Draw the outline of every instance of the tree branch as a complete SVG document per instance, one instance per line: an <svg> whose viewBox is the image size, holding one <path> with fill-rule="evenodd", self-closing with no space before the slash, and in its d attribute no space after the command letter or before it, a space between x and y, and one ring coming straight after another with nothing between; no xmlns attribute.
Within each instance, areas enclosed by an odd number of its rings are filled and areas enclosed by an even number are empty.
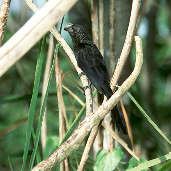
<svg viewBox="0 0 171 171"><path fill-rule="evenodd" d="M126 37L122 51L119 60L118 58L118 62L113 76L111 80L111 87L113 90L119 78L124 65L129 54L131 47L135 27L137 18L141 0L133 0L132 7L132 8L129 24Z"/></svg>
<svg viewBox="0 0 171 171"><path fill-rule="evenodd" d="M0 68L1 68L0 72L0 76L1 76L13 65L21 58L22 58L25 53L35 44L39 41L44 34L49 31L52 26L56 24L63 15L79 0L69 0L71 1L65 0L59 0L53 1L55 0L50 0L32 17L15 35L0 48Z"/></svg>
<svg viewBox="0 0 171 171"><path fill-rule="evenodd" d="M8 11L10 4L11 0L2 0L1 2L0 17L0 46L1 46L3 38L3 34L5 29L5 27L7 20L8 15Z"/></svg>
<svg viewBox="0 0 171 171"><path fill-rule="evenodd" d="M44 160L38 164L38 165L33 168L33 171L40 171L49 170L53 167L58 164L62 161L68 156L69 156L72 151L78 149L82 143L85 137L95 125L97 125L112 108L117 104L120 99L128 90L134 83L140 72L143 61L142 47L142 43L140 38L137 36L135 37L136 45L136 61L134 69L130 76L128 77L118 89L111 97L110 99L102 104L95 113L92 113L86 116L86 118L81 122L79 126L70 137L67 141L62 144L58 149L45 160Z"/></svg>

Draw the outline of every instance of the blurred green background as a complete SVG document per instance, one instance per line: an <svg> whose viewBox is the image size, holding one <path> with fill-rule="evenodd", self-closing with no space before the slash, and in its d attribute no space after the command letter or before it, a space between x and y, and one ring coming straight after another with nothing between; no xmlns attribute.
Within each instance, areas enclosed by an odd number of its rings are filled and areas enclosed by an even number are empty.
<svg viewBox="0 0 171 171"><path fill-rule="evenodd" d="M138 20L140 23L136 34L140 35L143 40L144 62L142 71L138 79L130 91L138 102L165 134L171 139L171 61L171 0L152 0L148 1L142 0L140 12L141 19ZM32 93L35 69L37 58L40 52L40 41L18 62L7 71L0 79L0 166L0 170L9 170L9 156L17 171L21 166L25 139L25 135L28 111ZM158 157L167 153L170 151L170 147L164 139L156 132L125 94L124 101L129 116L132 129L135 146L138 154L143 158L150 159ZM12 0L4 38L3 44L22 27L33 14L23 1L16 0ZM62 70L63 84L67 87L84 101L85 99L84 94L80 89L81 84L78 76L69 59L61 48L59 57L60 65ZM47 109L47 126L48 138L58 138L59 130L58 132L59 124L55 77L54 77L51 83L48 100ZM121 8L121 0L119 6L123 12L118 10L115 26L116 30L115 45L115 55L117 60L121 51L126 32L130 14L131 0L127 0ZM86 26L88 30L91 34L90 1L82 0L73 7L65 17L64 22L64 26L69 22L81 24ZM111 59L109 45L109 24L108 13L109 5L108 1L104 1L104 40L104 56L111 71L110 61ZM63 95L67 114L70 124L81 108L77 101L70 96L67 91L63 89ZM126 65L123 74L123 80L126 76L125 72L132 71L135 57L135 50L133 46L129 60ZM41 93L41 85L39 91L39 102L36 109L36 117L40 111ZM63 30L62 35L72 47L70 36ZM90 160L88 167L92 168L94 160ZM46 40L46 51L48 47L49 34ZM40 6L45 2L41 1L38 5ZM157 166L151 170L161 168ZM74 171L75 166L72 167Z"/></svg>

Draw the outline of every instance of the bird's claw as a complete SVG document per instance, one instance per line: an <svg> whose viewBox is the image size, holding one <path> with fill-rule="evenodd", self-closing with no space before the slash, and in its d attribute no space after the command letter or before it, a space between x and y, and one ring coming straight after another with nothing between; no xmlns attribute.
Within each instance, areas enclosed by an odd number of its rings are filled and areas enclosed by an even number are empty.
<svg viewBox="0 0 171 171"><path fill-rule="evenodd" d="M79 78L80 78L84 75L86 74L83 72L82 72L78 74Z"/></svg>

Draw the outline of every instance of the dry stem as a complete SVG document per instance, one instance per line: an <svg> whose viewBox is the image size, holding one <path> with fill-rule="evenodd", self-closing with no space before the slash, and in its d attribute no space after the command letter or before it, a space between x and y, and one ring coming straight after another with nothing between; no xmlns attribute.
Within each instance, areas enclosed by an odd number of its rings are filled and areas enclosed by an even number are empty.
<svg viewBox="0 0 171 171"><path fill-rule="evenodd" d="M42 89L42 93L41 106L42 106L44 99L47 88L47 87L49 76L51 65L53 55L54 47L53 37L52 34L50 35L49 44L48 53L47 58L45 70L44 76ZM46 110L45 108L45 110L42 123L41 132L41 138L42 150L44 150L46 143L47 135L46 114L47 113Z"/></svg>
<svg viewBox="0 0 171 171"><path fill-rule="evenodd" d="M67 87L63 84L62 86L72 97L73 95L73 98L79 102L81 106L84 106L86 104L75 94Z"/></svg>
<svg viewBox="0 0 171 171"><path fill-rule="evenodd" d="M11 0L2 0L1 2L0 17L0 46L1 46L3 38L3 34L5 29L6 21L7 23L8 12Z"/></svg>
<svg viewBox="0 0 171 171"><path fill-rule="evenodd" d="M77 170L77 171L81 171L84 170L84 167L89 156L90 151L96 136L98 132L98 128L99 124L97 124L97 125L93 127L89 136L88 140L86 144L86 147L85 148L82 156L81 161Z"/></svg>
<svg viewBox="0 0 171 171"><path fill-rule="evenodd" d="M133 137L131 128L128 117L126 110L123 103L122 98L120 101L122 112L123 113L126 124L127 129L129 138L131 143L132 149L133 147Z"/></svg>

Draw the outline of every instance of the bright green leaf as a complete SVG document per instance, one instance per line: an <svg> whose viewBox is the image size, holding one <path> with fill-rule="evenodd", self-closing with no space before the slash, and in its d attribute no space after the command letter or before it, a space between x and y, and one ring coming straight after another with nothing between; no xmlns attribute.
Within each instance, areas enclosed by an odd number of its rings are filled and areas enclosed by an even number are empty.
<svg viewBox="0 0 171 171"><path fill-rule="evenodd" d="M111 152L106 152L103 150L102 150L97 154L95 166L95 171L112 171L116 168L123 157L123 153L121 149L120 148L116 148Z"/></svg>

